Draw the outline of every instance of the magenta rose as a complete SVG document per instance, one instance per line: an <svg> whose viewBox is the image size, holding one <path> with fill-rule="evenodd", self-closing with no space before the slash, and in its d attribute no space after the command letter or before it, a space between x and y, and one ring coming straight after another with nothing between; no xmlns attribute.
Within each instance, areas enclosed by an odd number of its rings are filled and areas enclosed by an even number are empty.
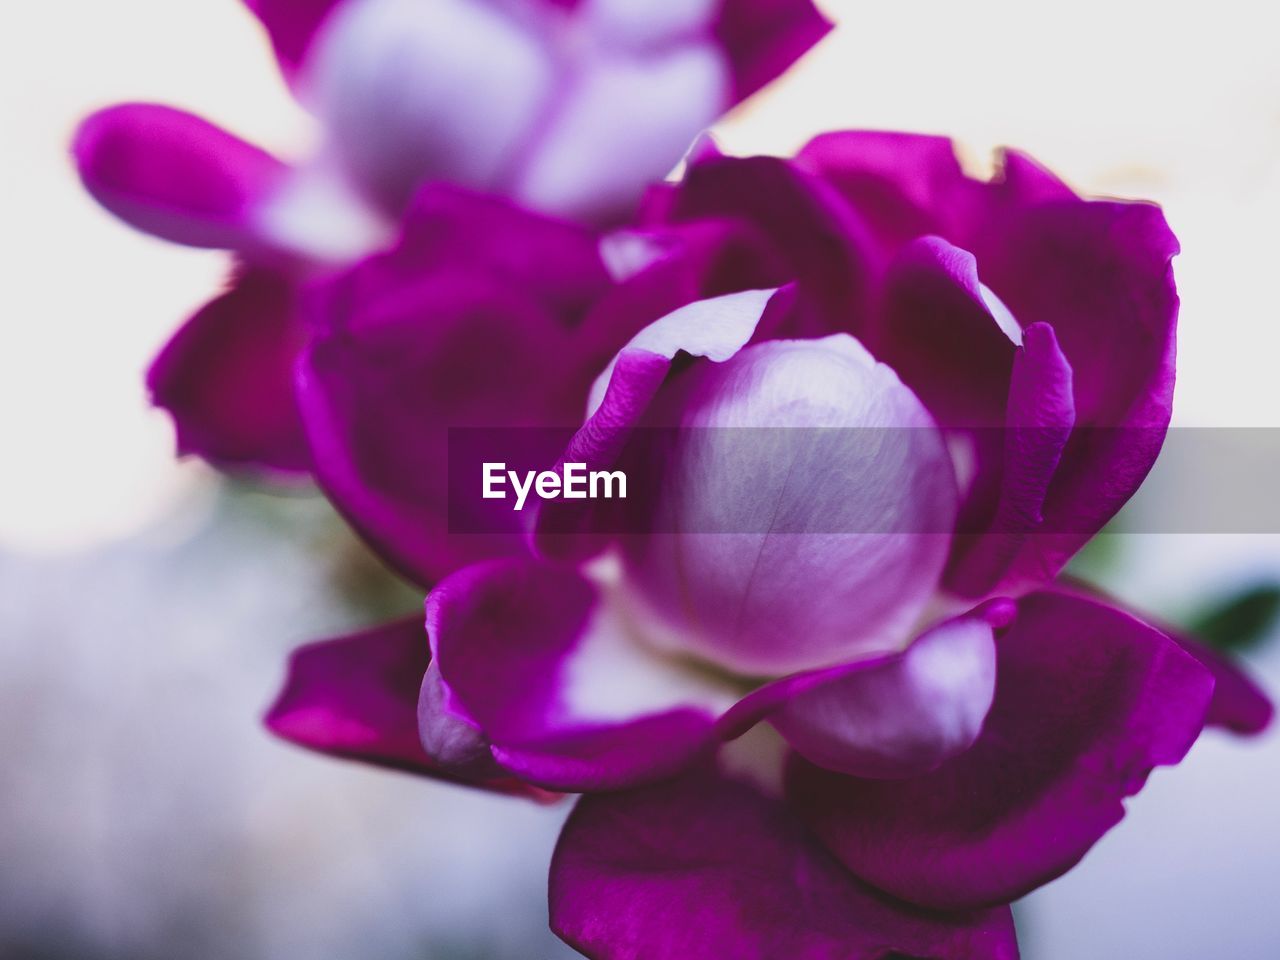
<svg viewBox="0 0 1280 960"><path fill-rule="evenodd" d="M399 221L422 184L444 182L513 199L527 208L580 221L602 223L628 217L645 185L673 168L698 133L736 103L781 73L830 28L807 0L290 0L248 0L266 29L291 89L320 122L315 154L291 165L188 112L147 102L112 106L86 119L75 137L74 158L87 189L107 209L139 229L177 243L231 250L240 262L225 292L197 312L165 347L147 376L153 400L174 417L179 449L219 464L304 473L311 463L293 397L291 365L308 334L296 306L306 282L382 248L399 233Z"/></svg>
<svg viewBox="0 0 1280 960"><path fill-rule="evenodd" d="M1013 958L1018 954L1008 903L1071 868L1112 825L1155 767L1178 763L1208 722L1246 734L1264 728L1272 712L1266 697L1226 661L1056 577L1065 561L1133 494L1157 455L1170 412L1176 301L1170 264L1177 243L1153 205L1084 200L1025 156L1010 154L991 183L965 177L945 139L850 132L818 138L794 159L700 157L680 183L653 191L637 224L603 244L615 278L585 310L572 344L544 338L536 360L546 365L629 332L585 397L586 418L561 453L562 463L642 468L620 515L596 501L547 501L529 538L536 555L513 552L450 573L428 595L425 619L300 649L267 724L280 735L308 747L498 789L582 793L551 864L551 922L563 939L591 957ZM436 422L432 398L403 389L396 364L434 334L418 329L370 354L379 361L347 370L351 350L335 350L317 399L346 398L322 461L357 465L329 492L393 558L438 556L441 546L468 539L411 518L414 494L385 480L425 464L414 424ZM374 390L377 369L393 370L388 390ZM483 416L451 419L454 425L484 427ZM395 318L401 284L386 285Z"/></svg>

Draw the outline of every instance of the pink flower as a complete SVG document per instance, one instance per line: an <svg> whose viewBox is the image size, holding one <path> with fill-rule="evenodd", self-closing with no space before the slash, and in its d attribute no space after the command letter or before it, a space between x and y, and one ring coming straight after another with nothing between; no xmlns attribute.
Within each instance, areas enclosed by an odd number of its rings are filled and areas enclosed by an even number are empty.
<svg viewBox="0 0 1280 960"><path fill-rule="evenodd" d="M294 310L304 281L387 245L419 186L440 181L508 197L536 210L593 223L627 217L645 186L672 169L697 134L730 107L782 72L830 28L806 0L433 0L306 0L257 0L248 4L264 23L294 93L321 123L322 140L314 155L290 165L189 113L156 104L123 104L88 117L76 136L73 154L85 185L102 205L135 227L177 243L232 250L242 262L226 292L194 315L159 356L148 377L154 401L174 415L180 449L220 463L295 472L310 466L292 395L291 364L306 333Z"/></svg>
<svg viewBox="0 0 1280 960"><path fill-rule="evenodd" d="M1065 561L1127 500L1153 462L1168 423L1177 301L1169 263L1178 246L1155 206L1082 199L1029 159L1012 153L992 183L964 177L943 139L851 132L818 139L793 160L700 157L680 184L654 190L637 225L604 244L616 277L582 313L572 347L538 333L540 365L629 331L586 396L586 418L564 447L560 462L629 472L626 502L548 500L537 512L533 557L506 541L493 558L450 573L428 595L425 621L301 649L267 724L280 735L315 749L404 766L489 787L584 793L562 836L551 873L551 923L569 943L598 959L722 956L1014 958L1017 950L1007 903L1068 870L1117 822L1154 767L1178 763L1207 723L1255 733L1271 718L1267 698L1226 661L1056 577ZM469 535L440 533L447 496L395 482L429 469L431 399L405 389L423 368L407 356L432 334L397 322L385 342L375 313L343 314L380 363L347 368L360 351L337 349L309 401L339 411L318 467L338 505L390 556L425 580L431 558L458 557ZM510 426L513 403L448 421L457 426ZM540 407L524 423L554 426Z"/></svg>

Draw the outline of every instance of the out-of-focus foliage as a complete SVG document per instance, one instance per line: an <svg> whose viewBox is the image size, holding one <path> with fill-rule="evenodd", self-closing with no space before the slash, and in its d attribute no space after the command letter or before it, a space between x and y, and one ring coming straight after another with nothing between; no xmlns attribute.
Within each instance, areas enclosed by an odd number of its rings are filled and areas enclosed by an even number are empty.
<svg viewBox="0 0 1280 960"><path fill-rule="evenodd" d="M1113 521L1085 545L1071 560L1066 570L1066 574L1090 583L1105 583L1110 575L1123 565L1124 560L1123 539L1117 527L1117 523Z"/></svg>
<svg viewBox="0 0 1280 960"><path fill-rule="evenodd" d="M1205 606L1187 622L1190 631L1215 648L1229 652L1240 652L1257 647L1272 637L1280 617L1280 581L1268 581L1253 584Z"/></svg>

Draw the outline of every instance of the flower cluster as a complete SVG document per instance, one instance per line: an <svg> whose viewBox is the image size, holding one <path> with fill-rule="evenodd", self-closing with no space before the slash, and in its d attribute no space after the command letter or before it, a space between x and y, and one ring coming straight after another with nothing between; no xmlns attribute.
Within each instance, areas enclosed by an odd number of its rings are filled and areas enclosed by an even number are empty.
<svg viewBox="0 0 1280 960"><path fill-rule="evenodd" d="M1009 151L990 181L967 176L947 139L859 131L821 135L792 158L730 158L700 141L677 182L655 183L702 126L785 67L825 29L807 3L776 0L441 2L347 0L312 4L256 3L289 77L327 125L321 155L294 170L192 118L156 107L117 108L89 120L76 145L86 182L104 204L137 225L181 242L232 247L244 261L233 286L178 333L151 371L156 398L174 414L182 446L219 463L307 471L371 547L427 593L425 627L418 617L298 650L267 726L311 749L546 801L581 793L550 866L551 925L567 942L593 958L1011 958L1018 952L1008 903L1071 868L1117 821L1154 767L1178 763L1207 724L1252 734L1270 721L1268 699L1227 660L1060 575L1065 563L1134 493L1157 457L1171 413L1177 299L1170 265L1178 244L1154 205L1084 199L1027 156ZM568 427L546 462L633 471L626 504L569 499L487 514L484 532L459 531L450 432L538 430Z"/></svg>

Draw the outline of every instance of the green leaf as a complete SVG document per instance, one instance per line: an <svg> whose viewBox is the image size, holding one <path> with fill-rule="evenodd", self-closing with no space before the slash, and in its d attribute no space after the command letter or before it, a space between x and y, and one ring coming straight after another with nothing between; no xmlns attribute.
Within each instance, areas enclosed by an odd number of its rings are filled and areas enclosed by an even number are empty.
<svg viewBox="0 0 1280 960"><path fill-rule="evenodd" d="M1210 645L1224 651L1237 652L1255 647L1268 638L1280 617L1280 583L1265 582L1256 584L1205 608L1188 623L1189 630Z"/></svg>

